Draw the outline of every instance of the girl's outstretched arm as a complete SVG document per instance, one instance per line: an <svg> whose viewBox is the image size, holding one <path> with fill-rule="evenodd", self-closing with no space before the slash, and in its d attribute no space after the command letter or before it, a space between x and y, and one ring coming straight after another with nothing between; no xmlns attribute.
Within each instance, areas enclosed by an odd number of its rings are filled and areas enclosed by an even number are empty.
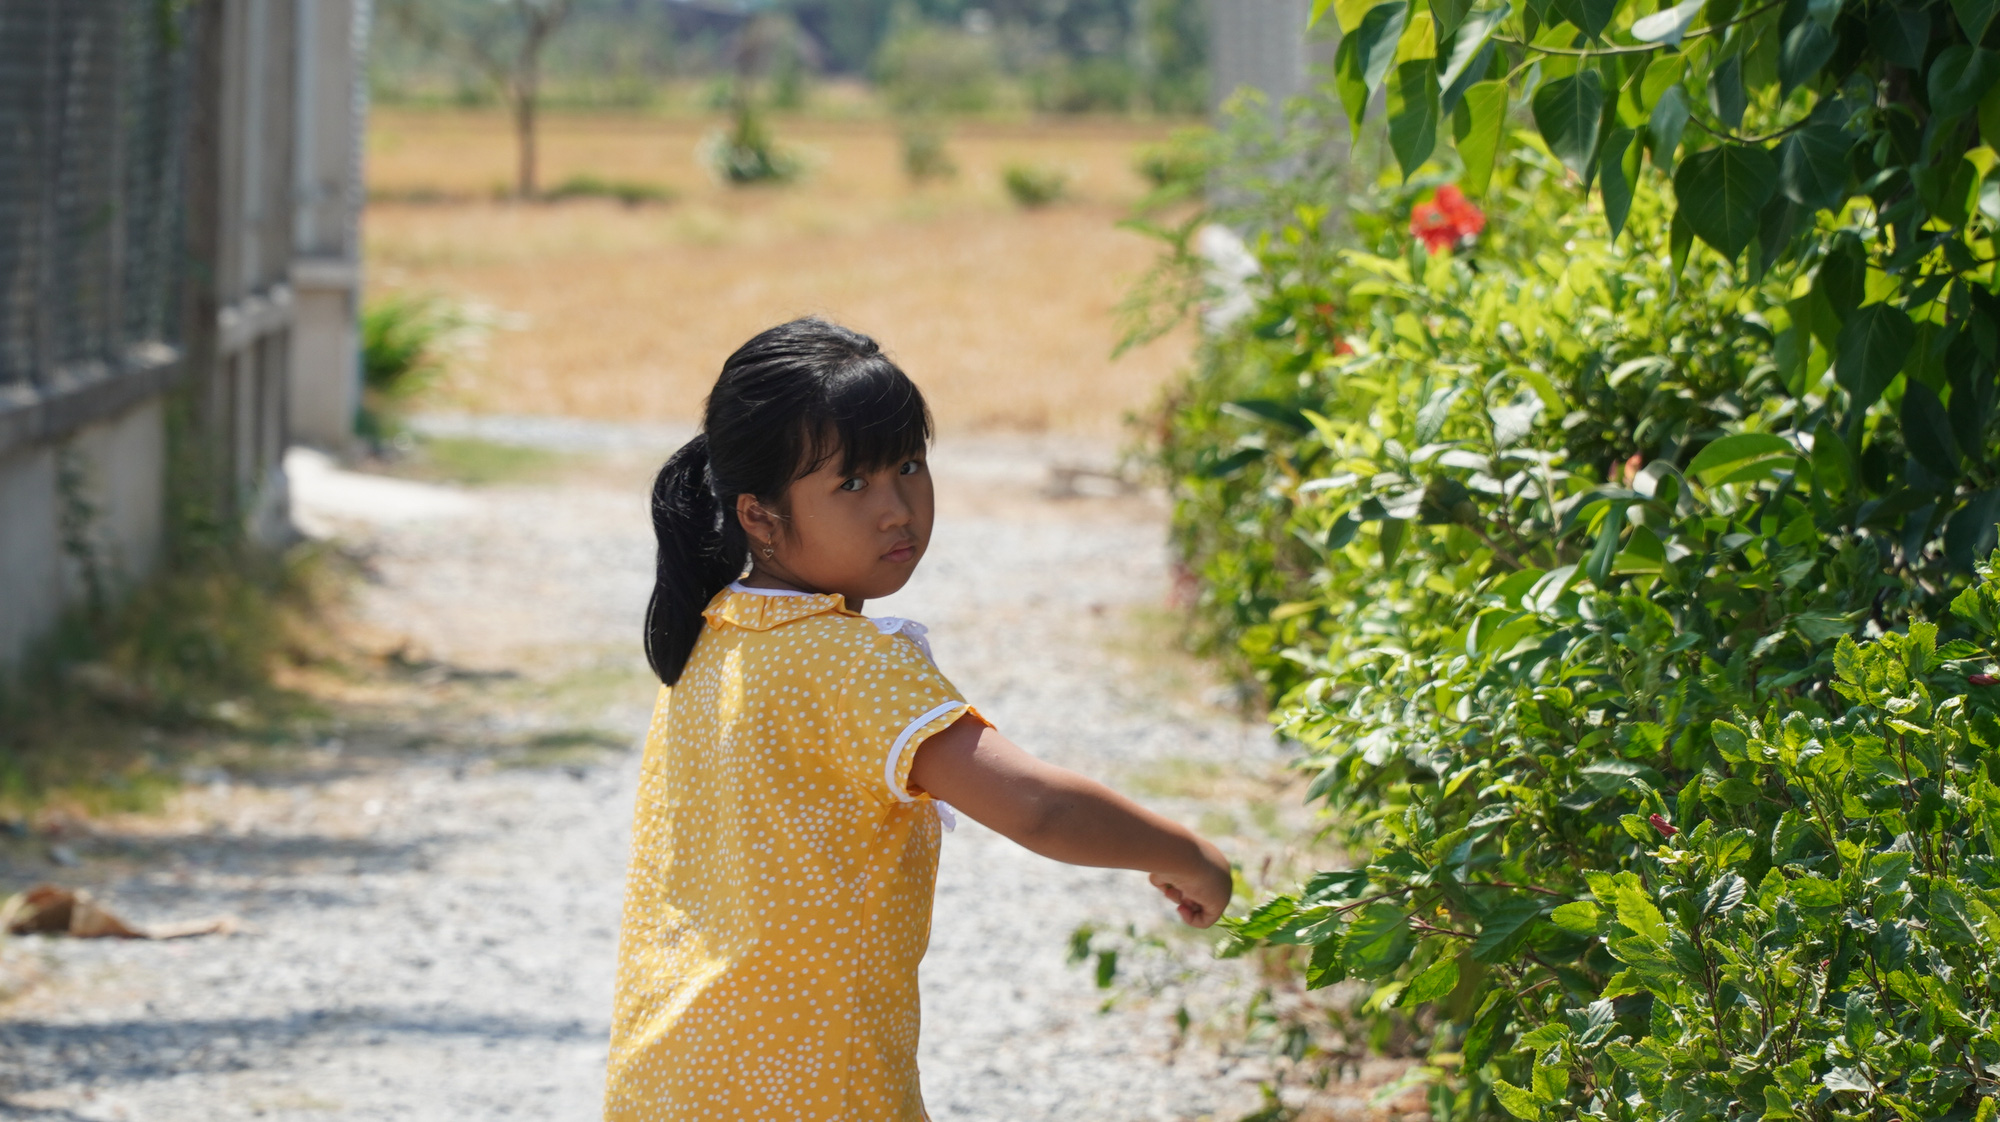
<svg viewBox="0 0 2000 1122"><path fill-rule="evenodd" d="M1143 807L1090 778L1036 759L975 718L965 717L928 739L917 752L910 775L910 783L1033 852L1071 864L1130 869L1150 873L1151 882L1176 904L1182 920L1196 927L1210 927L1225 911L1233 889L1230 866L1218 847L1181 825Z"/></svg>

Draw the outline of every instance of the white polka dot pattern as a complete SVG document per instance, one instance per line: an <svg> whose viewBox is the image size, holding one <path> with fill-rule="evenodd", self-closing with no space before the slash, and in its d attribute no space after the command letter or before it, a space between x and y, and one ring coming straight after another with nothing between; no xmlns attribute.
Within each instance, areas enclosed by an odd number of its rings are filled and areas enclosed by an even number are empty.
<svg viewBox="0 0 2000 1122"><path fill-rule="evenodd" d="M916 1067L919 1018L917 967L928 941L940 829L934 803L906 786L915 751L924 739L972 711L907 635L883 631L832 596L771 597L726 590L706 610L708 623L677 686L661 694L645 748L622 930L605 1117L620 1122L791 1120L819 1122L920 1122L925 1119Z"/></svg>

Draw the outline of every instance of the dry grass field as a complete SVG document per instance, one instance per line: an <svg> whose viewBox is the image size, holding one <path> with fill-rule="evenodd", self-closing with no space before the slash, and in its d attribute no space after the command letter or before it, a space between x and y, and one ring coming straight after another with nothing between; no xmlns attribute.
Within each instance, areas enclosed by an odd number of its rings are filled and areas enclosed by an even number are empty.
<svg viewBox="0 0 2000 1122"><path fill-rule="evenodd" d="M499 326L433 397L434 408L648 420L690 420L728 352L758 329L799 314L822 314L875 335L926 389L942 427L1117 434L1125 412L1144 407L1187 357L1188 338L1170 337L1113 361L1117 303L1155 256L1152 243L1114 225L1146 187L1131 167L1138 149L1167 135L1171 125L1097 121L957 124L947 142L960 171L954 180L917 187L905 180L894 126L878 121L777 120L775 129L813 168L801 182L779 187L732 188L712 180L695 153L718 120L632 115L549 115L542 138L544 185L582 174L666 186L674 201L634 206L596 199L527 204L493 200L513 167L512 137L498 112L383 110L370 123L366 228L370 294L392 290L441 294L492 311ZM1038 211L1018 210L1000 187L1000 169L1015 161L1059 166L1071 173L1071 199Z"/></svg>

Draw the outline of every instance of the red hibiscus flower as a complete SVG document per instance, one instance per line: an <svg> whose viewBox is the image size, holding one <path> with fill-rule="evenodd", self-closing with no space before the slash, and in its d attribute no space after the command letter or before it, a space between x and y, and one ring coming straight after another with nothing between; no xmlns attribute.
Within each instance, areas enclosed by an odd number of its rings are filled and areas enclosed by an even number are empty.
<svg viewBox="0 0 2000 1122"><path fill-rule="evenodd" d="M1410 232L1424 242L1428 251L1434 254L1470 245L1484 229L1485 217L1482 211L1467 199L1457 187L1448 185L1439 189L1431 201L1417 204L1412 210Z"/></svg>

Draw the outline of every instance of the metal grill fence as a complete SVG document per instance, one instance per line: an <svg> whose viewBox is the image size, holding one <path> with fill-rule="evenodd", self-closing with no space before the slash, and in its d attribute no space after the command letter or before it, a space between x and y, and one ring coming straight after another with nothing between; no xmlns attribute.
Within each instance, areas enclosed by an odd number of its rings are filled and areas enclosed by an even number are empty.
<svg viewBox="0 0 2000 1122"><path fill-rule="evenodd" d="M178 343L180 244L190 68L189 27L181 5L167 0L5 0L0 10L0 148L0 400L29 400L160 360L162 349Z"/></svg>

